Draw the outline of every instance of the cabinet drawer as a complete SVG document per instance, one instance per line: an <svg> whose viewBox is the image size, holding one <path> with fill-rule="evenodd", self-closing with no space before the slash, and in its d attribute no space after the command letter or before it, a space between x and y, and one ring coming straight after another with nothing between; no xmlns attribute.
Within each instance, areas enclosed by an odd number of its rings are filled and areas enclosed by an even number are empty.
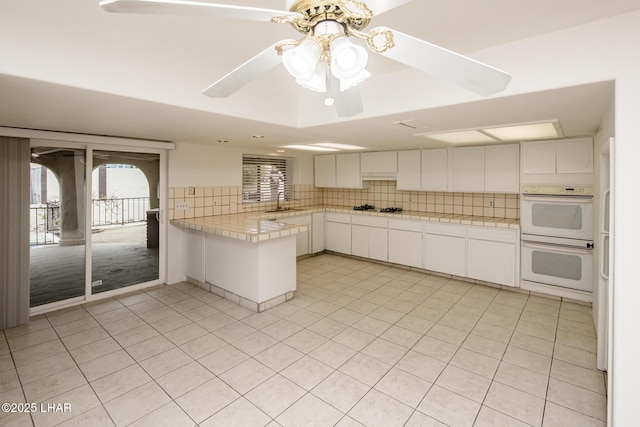
<svg viewBox="0 0 640 427"><path fill-rule="evenodd" d="M353 224L385 228L387 227L387 219L383 217L372 216L360 215L353 215L351 219Z"/></svg>
<svg viewBox="0 0 640 427"><path fill-rule="evenodd" d="M388 225L390 229L409 231L422 232L423 224L420 222L413 221L399 220L390 219Z"/></svg>
<svg viewBox="0 0 640 427"><path fill-rule="evenodd" d="M424 232L430 234L434 234L447 236L458 237L464 238L466 234L466 227L457 225L450 225L435 223L426 223L424 227Z"/></svg>
<svg viewBox="0 0 640 427"><path fill-rule="evenodd" d="M351 222L351 216L350 214L346 214L333 212L327 212L325 217L326 221L333 222L345 223L350 224Z"/></svg>
<svg viewBox="0 0 640 427"><path fill-rule="evenodd" d="M471 226L468 230L468 237L472 239L486 240L491 241L510 243L515 243L517 240L517 232L510 230L500 230L489 228L471 228Z"/></svg>

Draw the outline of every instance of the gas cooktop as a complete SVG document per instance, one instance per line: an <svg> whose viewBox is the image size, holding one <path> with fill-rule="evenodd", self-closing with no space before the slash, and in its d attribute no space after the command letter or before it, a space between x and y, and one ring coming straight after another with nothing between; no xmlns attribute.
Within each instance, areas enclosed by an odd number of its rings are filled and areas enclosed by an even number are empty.
<svg viewBox="0 0 640 427"><path fill-rule="evenodd" d="M372 210L376 207L368 204L363 204L365 205L356 206L352 209L355 210Z"/></svg>
<svg viewBox="0 0 640 427"><path fill-rule="evenodd" d="M397 207L388 207L386 208L382 208L381 207L380 212L387 213L393 213L400 212L404 209Z"/></svg>

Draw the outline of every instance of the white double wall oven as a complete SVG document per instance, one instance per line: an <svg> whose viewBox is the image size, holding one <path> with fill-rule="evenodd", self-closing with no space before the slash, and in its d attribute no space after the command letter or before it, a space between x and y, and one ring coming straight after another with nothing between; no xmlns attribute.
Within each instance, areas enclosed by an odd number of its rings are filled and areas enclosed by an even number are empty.
<svg viewBox="0 0 640 427"><path fill-rule="evenodd" d="M592 188L588 186L565 187L561 186L524 186L521 204L521 270L523 287L540 285L546 287L555 287L588 293L592 293L593 237L593 211Z"/></svg>

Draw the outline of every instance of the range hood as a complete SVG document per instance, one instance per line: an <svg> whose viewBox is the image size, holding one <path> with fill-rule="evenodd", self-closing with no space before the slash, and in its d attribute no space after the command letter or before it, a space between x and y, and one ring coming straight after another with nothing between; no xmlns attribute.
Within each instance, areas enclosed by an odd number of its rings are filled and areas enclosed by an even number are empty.
<svg viewBox="0 0 640 427"><path fill-rule="evenodd" d="M364 172L361 174L362 180L368 180L372 181L375 180L379 180L386 181L391 180L395 181L397 178L397 172Z"/></svg>

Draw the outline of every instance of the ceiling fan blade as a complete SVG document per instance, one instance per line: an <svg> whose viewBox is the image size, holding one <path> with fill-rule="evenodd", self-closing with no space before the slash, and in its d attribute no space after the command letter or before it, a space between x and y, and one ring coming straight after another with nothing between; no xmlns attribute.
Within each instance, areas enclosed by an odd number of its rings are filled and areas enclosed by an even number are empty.
<svg viewBox="0 0 640 427"><path fill-rule="evenodd" d="M350 117L364 112L360 91L358 86L351 87L345 91L339 91L340 84L339 80L332 75L329 79L330 92L333 98L336 111L338 117Z"/></svg>
<svg viewBox="0 0 640 427"><path fill-rule="evenodd" d="M225 97L230 95L255 79L266 73L277 65L281 63L281 59L277 52L275 46L283 42L277 42L267 48L232 71L214 83L203 91L203 94L214 98Z"/></svg>
<svg viewBox="0 0 640 427"><path fill-rule="evenodd" d="M392 29L395 47L390 48L381 54L411 67L447 80L464 88L483 96L488 96L501 91L505 89L511 78L510 74L470 58L444 48Z"/></svg>
<svg viewBox="0 0 640 427"><path fill-rule="evenodd" d="M265 21L270 21L272 17L295 15L301 14L282 10L278 10L232 5L213 3L202 1L178 0L101 0L99 4L106 12L127 13L156 14L161 15L178 15L211 16L224 18Z"/></svg>
<svg viewBox="0 0 640 427"><path fill-rule="evenodd" d="M390 10L400 6L413 0L368 0L366 3L367 7L373 12L374 16L384 13Z"/></svg>

